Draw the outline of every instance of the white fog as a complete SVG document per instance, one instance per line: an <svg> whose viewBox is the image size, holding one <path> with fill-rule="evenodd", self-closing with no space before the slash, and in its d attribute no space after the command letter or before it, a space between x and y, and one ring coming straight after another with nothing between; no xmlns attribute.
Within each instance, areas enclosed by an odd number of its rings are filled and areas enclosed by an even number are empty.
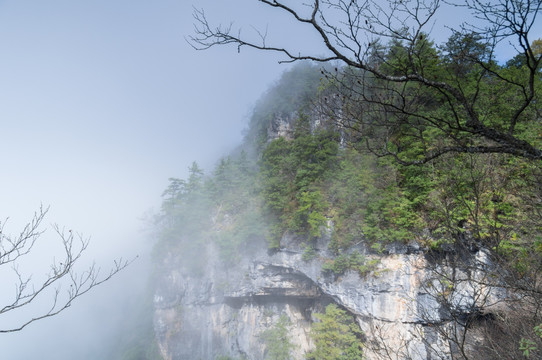
<svg viewBox="0 0 542 360"><path fill-rule="evenodd" d="M119 258L132 263L111 279L75 301L71 307L54 317L41 320L13 333L0 333L0 359L13 360L107 359L123 339L119 335L131 328L147 286L153 237L152 218L160 208L162 194L171 178L187 178L189 165L195 160L205 171L211 171L218 160L241 143L254 103L292 64L279 64L279 55L243 47L213 47L204 51L196 51L187 40L194 32L193 8L204 8L211 24L232 24L256 36L252 26L269 31L269 39L319 54L322 49L315 36L301 27L286 26L285 15L262 7L255 0L102 0L88 1L60 0L0 0L0 219L5 234L17 235L41 207L49 209L41 228L43 232L30 260L21 264L20 273L37 278L50 270L49 264L61 258L55 250L59 239L53 228L54 224L90 239L90 245L78 266L81 271L95 263L104 277ZM16 280L8 265L0 270L0 301L7 301L15 291ZM14 317L0 317L0 331L33 316L23 311ZM433 24L436 38L446 39L449 34L442 24ZM506 60L510 54L502 52L497 55ZM459 23L460 15L447 19Z"/></svg>
<svg viewBox="0 0 542 360"><path fill-rule="evenodd" d="M193 160L210 169L219 156L239 143L251 104L284 69L272 56L241 56L228 48L197 53L184 39L192 32L192 4L187 1L54 1L0 1L0 151L1 155L0 220L9 218L3 231L17 235L41 205L51 207L43 225L47 230L40 240L45 244L56 240L51 224L58 224L91 238L90 247L80 265L90 266L94 260L106 273L115 259L140 257L128 269L74 303L72 307L59 315L33 324L19 332L0 335L1 359L99 359L123 325L123 311L135 302L145 284L148 256L152 241L145 218L159 208L162 193L170 177L184 177ZM28 267L20 271L36 276L50 269ZM1 282L3 295L14 293L14 284ZM197 6L216 7L215 1L199 1ZM41 257L52 256L45 246L39 250ZM218 13L229 16L224 3Z"/></svg>

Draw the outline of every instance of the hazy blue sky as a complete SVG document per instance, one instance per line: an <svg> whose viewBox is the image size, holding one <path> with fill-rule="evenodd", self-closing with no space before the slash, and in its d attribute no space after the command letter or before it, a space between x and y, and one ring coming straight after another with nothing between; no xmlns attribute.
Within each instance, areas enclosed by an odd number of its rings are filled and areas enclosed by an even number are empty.
<svg viewBox="0 0 542 360"><path fill-rule="evenodd" d="M221 48L203 52L194 51L183 38L192 32L192 2L167 0L101 0L85 1L63 0L0 0L0 219L11 217L6 230L15 234L41 204L52 206L47 223L60 223L92 237L89 263L93 257L106 261L120 255L131 257L141 251L140 218L147 210L159 207L160 196L170 177L184 177L192 160L209 168L217 157L239 143L251 106L260 95L286 67L278 65L275 58L252 52L239 54L231 49ZM99 341L115 327L115 298L103 295L94 302L86 300L56 319L49 320L16 334L0 336L1 359L49 359L75 359L100 347ZM212 8L218 18L225 19L232 15L225 5L235 3L234 9L251 11L247 1L208 1L197 1L197 6ZM118 282L112 281L107 290L119 288L128 281L126 277ZM12 291L11 284L2 284L2 291ZM105 312L106 318L97 317L98 312ZM50 230L46 240L53 237Z"/></svg>
<svg viewBox="0 0 542 360"><path fill-rule="evenodd" d="M0 1L0 112L2 124L0 143L2 179L0 216L13 215L16 208L29 206L29 212L42 202L53 206L53 211L75 217L77 213L84 213L88 219L93 211L118 213L117 209L103 209L103 202L118 204L125 209L141 211L157 200L169 176L182 176L192 159L209 166L209 160L239 142L250 106L267 86L283 69L272 59L262 56L254 57L239 55L229 48L196 53L183 39L192 29L191 3L162 0L151 1L54 1ZM200 1L197 6L215 7L213 1Z"/></svg>

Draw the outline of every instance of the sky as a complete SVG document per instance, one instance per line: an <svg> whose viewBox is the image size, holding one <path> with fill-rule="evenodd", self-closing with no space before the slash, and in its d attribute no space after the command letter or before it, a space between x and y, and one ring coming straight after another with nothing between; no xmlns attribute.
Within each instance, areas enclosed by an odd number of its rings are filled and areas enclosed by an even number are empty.
<svg viewBox="0 0 542 360"><path fill-rule="evenodd" d="M251 24L264 30L269 23L271 35L286 43L320 52L316 39L298 27L286 26L280 14L260 6L254 0L151 0L0 0L0 221L7 219L6 232L17 233L41 205L50 206L40 255L46 259L54 256L47 244L56 239L49 225L56 223L92 238L86 260L90 265L94 260L105 269L116 258L141 257L125 274L121 274L56 318L45 320L18 333L0 336L1 359L82 359L89 354L98 354L105 341L114 336L122 321L122 307L141 294L146 270L145 257L153 243L144 217L159 210L161 194L171 177L186 178L188 166L195 160L209 172L218 159L239 144L252 107L259 97L290 65L279 65L277 55L242 49L240 53L233 47L220 47L198 52L185 41L193 32L193 5L205 9L211 23L227 23L231 20L249 31ZM43 270L31 264L25 269L29 274ZM11 287L0 280L1 291Z"/></svg>
<svg viewBox="0 0 542 360"><path fill-rule="evenodd" d="M0 221L8 219L6 233L16 234L41 205L51 206L43 228L49 228L42 237L44 244L57 241L49 225L55 223L92 238L85 262L91 264L95 259L105 270L116 257L132 258L147 252L152 242L145 230L148 224L141 218L159 209L162 192L171 177L185 177L190 164L195 160L209 171L217 159L239 144L252 106L259 97L288 66L278 64L276 58L253 52L239 54L230 48L195 51L184 38L192 34L192 2L167 0L102 0L84 1L62 0L0 0ZM113 334L120 321L117 310L132 296L137 296L144 280L121 274L56 318L45 320L18 333L0 336L1 359L82 359L84 355L97 351L105 337ZM225 1L197 1L197 6L211 8L221 22L236 10L250 11L246 1L236 1L229 13ZM145 277L136 271L144 260L139 259L127 273ZM29 266L22 270L29 274L48 270ZM49 250L40 247L40 257L55 256ZM0 283L3 291L12 290L12 284Z"/></svg>

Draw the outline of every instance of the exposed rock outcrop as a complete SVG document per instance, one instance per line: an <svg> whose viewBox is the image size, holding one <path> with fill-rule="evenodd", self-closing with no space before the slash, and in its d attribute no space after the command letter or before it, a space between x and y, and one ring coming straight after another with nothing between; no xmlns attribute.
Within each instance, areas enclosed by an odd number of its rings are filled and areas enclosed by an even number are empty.
<svg viewBox="0 0 542 360"><path fill-rule="evenodd" d="M338 277L321 270L328 256L326 238L319 241L314 258L308 262L302 259L302 251L291 238L283 238L284 247L272 254L268 254L264 243L256 244L238 259L237 263L228 265L221 264L212 245L208 245L206 257L208 265L200 276L194 277L183 269L182 257L172 256L165 261L165 272L158 285L155 300L155 327L161 351L165 359L198 359L213 360L221 356L259 360L264 358L266 349L260 337L261 333L273 325L281 314L286 314L291 322L291 337L296 346L294 358L299 360L312 346L309 334L314 312L322 312L326 304L333 302L354 315L366 337L365 355L369 359L377 359L393 348L393 358L427 359L442 346L442 353L445 354L444 340L432 325L446 321L446 314L436 296L428 291L427 283L435 276L429 269L424 251L415 246L393 246L384 254L367 256L380 258L375 270L363 276L351 270ZM470 289L465 288L454 290L466 302ZM360 247L357 251L366 251Z"/></svg>
<svg viewBox="0 0 542 360"><path fill-rule="evenodd" d="M291 321L290 334L295 347L292 358L301 359L314 347L310 335L315 312L323 312L327 304L334 303L354 317L364 334L364 355L366 359L451 359L457 350L452 343L466 344L460 351L475 351L476 338L463 339L463 329L473 324L472 319L486 316L491 307L506 296L505 292L486 278L492 271L485 271L491 265L485 251L475 244L464 246L461 262L469 266L455 267L448 259L459 254L455 249L442 247L440 256L429 256L431 251L414 242L409 244L390 244L382 251L377 253L366 248L363 241L348 249L378 264L361 273L352 269L336 275L325 269L327 264L334 256L328 250L330 232L315 242L313 256L303 256L305 248L299 245L306 241L286 234L280 241L281 249L269 252L263 236L249 244L235 259L224 262L215 244L209 241L204 254L170 253L163 261L155 297L155 331L162 356L169 360L191 359L214 360L223 356L238 359L263 360L266 354L266 346L260 335L273 326L284 313ZM341 145L345 140L338 120L331 117L340 115L340 98L322 99L330 103L334 111L326 112L314 105L310 113L310 130L325 126L334 126L339 129ZM298 114L276 116L267 128L267 138L271 140L280 137L291 138ZM204 265L198 272L188 269L183 258L197 256ZM214 229L220 233L221 225Z"/></svg>

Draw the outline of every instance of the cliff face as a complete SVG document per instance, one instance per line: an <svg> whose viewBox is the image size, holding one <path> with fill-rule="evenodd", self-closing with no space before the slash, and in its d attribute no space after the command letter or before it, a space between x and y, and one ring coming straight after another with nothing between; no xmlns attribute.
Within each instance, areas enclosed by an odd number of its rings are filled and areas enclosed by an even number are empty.
<svg viewBox="0 0 542 360"><path fill-rule="evenodd" d="M304 116L307 137L318 129L333 127L337 151L314 155L298 150L304 144L313 145L314 154L325 147L327 136L318 144L299 141L296 146L276 149L269 157L268 177L273 165L289 176L270 179L268 187L296 188L297 193L284 195L285 202L276 201L281 192L271 193L271 199L287 207L296 202L297 208L289 213L291 223L297 222L298 230L280 228L279 239L270 245L279 247L269 251L265 231L235 231L235 226L262 208L261 201L245 198L251 180L240 180L225 173L229 165L246 170L246 164L236 165L230 160L221 163L213 190L222 197L202 213L185 208L201 190L190 192L199 186L194 171L188 182L176 181L170 186L171 198L167 204L173 216L170 222L183 224L167 231L170 243L186 243L182 246L172 245L165 251L156 283L154 325L157 341L163 358L169 360L192 359L241 359L264 360L269 352L263 333L274 327L283 315L289 319L289 339L293 343L292 358L303 359L315 346L311 332L317 313L323 313L327 305L334 304L354 318L362 332L363 354L366 359L444 359L469 358L480 349L492 319L507 311L502 300L510 297L501 285L490 257L482 244L474 242L467 220L458 216L446 220L459 222L450 239L434 238L426 227L416 234L417 242L396 231L402 242L387 238L368 241L368 236L356 226L365 220L359 204L367 199L358 195L364 191L375 199L372 216L383 221L366 224L373 233L388 235L379 226L401 227L402 222L388 222L389 218L401 210L403 223L409 224L412 208L406 208L414 201L393 203L403 193L399 190L378 198L393 182L397 183L410 174L395 172L391 177L383 170L361 180L351 180L377 162L350 162L353 171L333 180L341 183L343 193L333 191L316 167L300 169L279 162L292 151L298 151L297 165L338 162L336 157L351 134L336 125L341 106L339 98L329 97L327 105L306 107L303 114L296 112L278 114L261 128L270 145L273 139L284 138L282 143L295 142L296 123ZM175 232L194 226L200 216L211 219L204 227L205 236L192 240L193 231L178 237ZM333 238L334 219L353 228L346 246ZM419 184L424 174L413 173L417 176L409 191L425 191L424 196L436 209L438 190L430 191ZM331 265L340 256L358 261L337 271ZM442 198L449 212L460 207L453 197ZM320 236L314 235L308 219L316 213L312 219L320 228ZM336 215L346 207L355 208L348 214ZM224 238L231 244L224 259ZM346 183L358 186L350 192L345 192ZM251 234L243 240L236 241L242 232ZM375 178L382 183L378 188L370 184ZM460 196L462 201L467 198L465 186ZM433 228L443 219L437 218L432 223ZM298 229L305 226L306 235ZM518 341L510 343L516 348Z"/></svg>
<svg viewBox="0 0 542 360"><path fill-rule="evenodd" d="M309 335L314 312L322 312L327 303L335 303L353 315L364 333L366 346L364 352L367 359L392 358L430 359L432 353L439 352L445 357L448 350L434 325L446 321L446 313L432 294L428 293L426 284L435 276L428 268L424 251L414 246L392 246L382 255L371 255L379 259L379 264L369 273L362 276L355 271L347 271L344 275L336 277L323 270L324 259L330 256L326 251L329 239L323 238L319 240L314 258L308 262L302 259L302 250L292 238L284 237L282 249L271 254L266 253L264 241L247 250L235 265L222 266L211 243L207 248L207 254L200 254L208 264L203 273L196 277L183 272L182 259L172 255L165 262L165 271L158 284L155 299L155 328L160 349L165 359L198 359L213 360L221 356L259 360L265 358L266 348L260 335L275 324L280 314L286 314L291 321L290 334L295 347L292 358L301 359L313 347ZM455 296L469 308L473 292L465 288L455 290ZM484 252L474 252L473 257L482 257ZM389 355L391 348L395 353Z"/></svg>

